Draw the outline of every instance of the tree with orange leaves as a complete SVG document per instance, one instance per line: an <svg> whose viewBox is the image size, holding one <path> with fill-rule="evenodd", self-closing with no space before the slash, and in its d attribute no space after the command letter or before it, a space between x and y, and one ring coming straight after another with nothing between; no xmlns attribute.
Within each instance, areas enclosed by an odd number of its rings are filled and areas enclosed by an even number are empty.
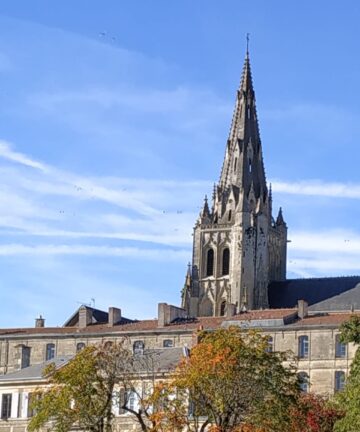
<svg viewBox="0 0 360 432"><path fill-rule="evenodd" d="M190 402L191 414L195 419L201 417L204 425L210 425L214 431L221 432L248 430L265 432L285 430L289 423L289 407L295 403L299 393L298 381L289 354L277 352L268 352L268 338L255 331L244 331L237 327L231 327L227 329L219 329L213 332L199 334L201 342L192 349L190 357L183 360L178 368L172 384L178 391L186 391ZM287 368L283 364L286 360L290 364Z"/></svg>

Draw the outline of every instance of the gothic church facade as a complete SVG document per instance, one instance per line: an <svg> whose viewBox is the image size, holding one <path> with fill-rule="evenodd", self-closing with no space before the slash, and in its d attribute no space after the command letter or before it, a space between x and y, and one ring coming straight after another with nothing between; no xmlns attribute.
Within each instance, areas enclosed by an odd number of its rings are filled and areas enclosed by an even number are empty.
<svg viewBox="0 0 360 432"><path fill-rule="evenodd" d="M189 267L182 295L182 306L189 316L223 316L230 307L237 313L247 310L267 308L269 304L268 297L269 282L286 280L286 270L287 227L280 209L275 221L272 215L272 194L267 185L266 180L254 91L249 56L247 51L240 85L237 93L236 102L219 182L214 187L211 208L206 197L194 230L192 263Z"/></svg>

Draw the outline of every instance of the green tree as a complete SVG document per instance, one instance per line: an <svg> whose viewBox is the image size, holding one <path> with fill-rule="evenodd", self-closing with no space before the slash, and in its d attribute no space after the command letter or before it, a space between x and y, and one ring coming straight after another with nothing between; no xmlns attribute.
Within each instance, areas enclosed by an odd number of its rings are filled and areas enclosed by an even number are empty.
<svg viewBox="0 0 360 432"><path fill-rule="evenodd" d="M112 407L116 383L121 375L125 376L128 371L128 366L123 366L132 363L132 355L125 345L125 339L116 343L104 345L95 345L89 346L80 351L76 356L60 369L56 368L54 363L50 364L44 371L44 375L48 378L49 387L37 390L34 396L32 407L36 413L32 418L28 427L29 432L37 430L46 425L50 425L52 430L59 432L67 432L75 426L83 430L95 432L108 432L112 430L112 422L113 416Z"/></svg>
<svg viewBox="0 0 360 432"><path fill-rule="evenodd" d="M360 352L358 347L355 356L351 366L345 389L337 394L335 398L335 402L339 408L345 412L345 416L335 423L334 431L339 432L358 432L360 429ZM358 344L360 343L360 317L357 315L353 315L349 320L343 323L340 327L342 341L347 343L352 342Z"/></svg>

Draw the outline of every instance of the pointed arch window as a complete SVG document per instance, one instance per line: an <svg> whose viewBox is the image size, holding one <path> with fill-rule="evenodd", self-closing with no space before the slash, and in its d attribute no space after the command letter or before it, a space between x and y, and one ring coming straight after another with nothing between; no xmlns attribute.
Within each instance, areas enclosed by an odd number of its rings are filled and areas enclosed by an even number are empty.
<svg viewBox="0 0 360 432"><path fill-rule="evenodd" d="M220 306L220 315L223 316L225 315L226 307L226 302L225 300L223 301L222 302Z"/></svg>
<svg viewBox="0 0 360 432"><path fill-rule="evenodd" d="M229 274L230 258L230 252L229 248L225 248L223 251L222 258L222 275L227 275Z"/></svg>
<svg viewBox="0 0 360 432"><path fill-rule="evenodd" d="M207 253L206 268L206 276L212 276L214 272L214 251L213 249L209 249Z"/></svg>
<svg viewBox="0 0 360 432"><path fill-rule="evenodd" d="M237 157L235 157L234 164L234 171L236 171L237 165Z"/></svg>
<svg viewBox="0 0 360 432"><path fill-rule="evenodd" d="M233 211L229 210L228 215L228 220L230 223L232 216L232 212Z"/></svg>

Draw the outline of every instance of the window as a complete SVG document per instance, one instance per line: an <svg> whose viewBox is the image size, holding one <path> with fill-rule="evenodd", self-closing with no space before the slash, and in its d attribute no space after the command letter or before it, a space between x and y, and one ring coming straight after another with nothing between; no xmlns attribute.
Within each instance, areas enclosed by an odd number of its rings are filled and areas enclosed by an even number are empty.
<svg viewBox="0 0 360 432"><path fill-rule="evenodd" d="M166 348L172 348L174 345L173 340L169 339L165 339L163 342L163 347Z"/></svg>
<svg viewBox="0 0 360 432"><path fill-rule="evenodd" d="M21 368L25 368L30 366L30 362L31 348L26 346L22 346L21 351Z"/></svg>
<svg viewBox="0 0 360 432"><path fill-rule="evenodd" d="M347 345L344 343L340 341L340 336L338 333L335 338L335 357L338 358L345 358L347 353Z"/></svg>
<svg viewBox="0 0 360 432"><path fill-rule="evenodd" d="M299 358L308 358L309 354L309 343L308 336L300 336L299 339L298 354Z"/></svg>
<svg viewBox="0 0 360 432"><path fill-rule="evenodd" d="M136 394L134 390L128 390L125 394L125 403L126 407L132 410L133 410L137 407L135 406L136 402Z"/></svg>
<svg viewBox="0 0 360 432"><path fill-rule="evenodd" d="M24 393L20 392L18 394L18 399L17 414L17 418L21 418L22 416L23 400L23 394Z"/></svg>
<svg viewBox="0 0 360 432"><path fill-rule="evenodd" d="M266 350L266 352L270 353L273 352L273 338L272 336L268 336L267 340L268 344Z"/></svg>
<svg viewBox="0 0 360 432"><path fill-rule="evenodd" d="M55 344L51 343L50 343L46 345L46 361L53 359L55 356Z"/></svg>
<svg viewBox="0 0 360 432"><path fill-rule="evenodd" d="M252 170L252 162L250 158L248 162L249 162L249 171L251 174Z"/></svg>
<svg viewBox="0 0 360 432"><path fill-rule="evenodd" d="M206 272L206 276L211 276L213 275L214 267L214 251L213 249L209 249L207 253Z"/></svg>
<svg viewBox="0 0 360 432"><path fill-rule="evenodd" d="M113 342L111 341L107 341L106 343L105 341L104 347L105 349L109 349L113 346Z"/></svg>
<svg viewBox="0 0 360 432"><path fill-rule="evenodd" d="M229 210L228 215L228 220L230 223L232 216L232 212L233 211Z"/></svg>
<svg viewBox="0 0 360 432"><path fill-rule="evenodd" d="M235 157L234 164L234 172L236 170L237 166L237 157Z"/></svg>
<svg viewBox="0 0 360 432"><path fill-rule="evenodd" d="M226 311L226 302L225 300L223 301L222 302L220 306L220 316L224 316Z"/></svg>
<svg viewBox="0 0 360 432"><path fill-rule="evenodd" d="M2 395L1 414L1 419L6 420L11 417L11 412L12 398L12 394L4 394Z"/></svg>
<svg viewBox="0 0 360 432"><path fill-rule="evenodd" d="M85 348L85 343L81 342L79 342L78 344L77 342L76 348L76 352L80 352L81 350Z"/></svg>
<svg viewBox="0 0 360 432"><path fill-rule="evenodd" d="M34 397L34 393L29 393L28 396L28 400L27 415L29 418L34 416L35 414L35 410L33 409Z"/></svg>
<svg viewBox="0 0 360 432"><path fill-rule="evenodd" d="M335 371L335 392L344 390L345 385L345 372L343 371Z"/></svg>
<svg viewBox="0 0 360 432"><path fill-rule="evenodd" d="M298 375L298 377L300 389L302 392L307 393L309 390L309 377L307 373L305 372L299 372Z"/></svg>
<svg viewBox="0 0 360 432"><path fill-rule="evenodd" d="M136 355L142 355L144 351L144 342L142 341L135 341L133 345L133 354Z"/></svg>
<svg viewBox="0 0 360 432"><path fill-rule="evenodd" d="M124 406L125 402L125 389L123 388L121 388L119 392L119 415L125 414L126 412L124 408L121 408Z"/></svg>
<svg viewBox="0 0 360 432"><path fill-rule="evenodd" d="M222 275L228 275L229 273L230 255L230 253L229 248L225 248L223 251L222 260Z"/></svg>

